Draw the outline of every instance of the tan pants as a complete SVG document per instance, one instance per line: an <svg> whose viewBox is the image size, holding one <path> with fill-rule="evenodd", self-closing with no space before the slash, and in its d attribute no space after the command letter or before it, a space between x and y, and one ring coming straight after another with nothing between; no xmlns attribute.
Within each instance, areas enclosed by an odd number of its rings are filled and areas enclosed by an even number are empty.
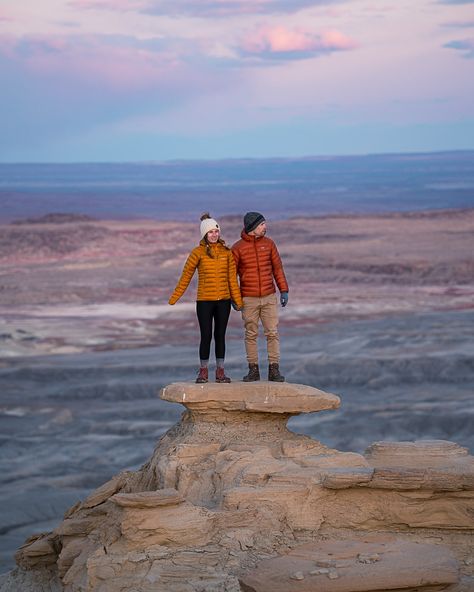
<svg viewBox="0 0 474 592"><path fill-rule="evenodd" d="M258 347L257 342L258 338L259 320L261 320L267 342L268 359L269 363L279 363L280 359L280 351L278 329L278 302L276 293L261 297L243 297L244 307L242 313L245 329L245 345L248 364L258 364Z"/></svg>

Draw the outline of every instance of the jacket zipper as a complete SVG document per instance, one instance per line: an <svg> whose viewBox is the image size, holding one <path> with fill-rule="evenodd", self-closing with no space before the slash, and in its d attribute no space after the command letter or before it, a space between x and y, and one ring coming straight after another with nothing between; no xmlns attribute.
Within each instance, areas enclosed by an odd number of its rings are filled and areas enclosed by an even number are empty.
<svg viewBox="0 0 474 592"><path fill-rule="evenodd" d="M216 287L217 291L217 301L221 300L220 294L219 273L219 251L217 245L215 248L215 265L214 270Z"/></svg>
<svg viewBox="0 0 474 592"><path fill-rule="evenodd" d="M259 297L261 297L261 276L260 272L258 254L257 246L256 242L257 240L258 239L254 238L254 246L256 259L258 276L259 292Z"/></svg>

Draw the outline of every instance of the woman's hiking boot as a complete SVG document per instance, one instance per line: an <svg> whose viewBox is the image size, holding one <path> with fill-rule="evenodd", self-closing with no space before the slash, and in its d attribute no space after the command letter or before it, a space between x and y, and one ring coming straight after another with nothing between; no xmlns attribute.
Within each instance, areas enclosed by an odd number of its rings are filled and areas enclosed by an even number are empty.
<svg viewBox="0 0 474 592"><path fill-rule="evenodd" d="M279 368L279 364L277 363L271 363L270 365L269 363L268 374L268 380L271 381L279 382L283 382L285 381L285 377L280 374Z"/></svg>
<svg viewBox="0 0 474 592"><path fill-rule="evenodd" d="M249 366L249 370L247 375L243 377L243 382L248 382L259 381L260 379L259 367L258 364L254 364L250 363Z"/></svg>
<svg viewBox="0 0 474 592"><path fill-rule="evenodd" d="M196 379L196 383L207 383L208 381L208 368L206 367L200 367L197 378Z"/></svg>
<svg viewBox="0 0 474 592"><path fill-rule="evenodd" d="M216 370L216 383L230 383L231 379L225 375L225 372L223 367L217 367Z"/></svg>

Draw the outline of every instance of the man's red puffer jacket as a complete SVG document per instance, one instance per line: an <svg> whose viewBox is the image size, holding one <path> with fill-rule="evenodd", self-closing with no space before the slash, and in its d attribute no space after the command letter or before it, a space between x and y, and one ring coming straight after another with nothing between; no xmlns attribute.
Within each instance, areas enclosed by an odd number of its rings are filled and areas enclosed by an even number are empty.
<svg viewBox="0 0 474 592"><path fill-rule="evenodd" d="M275 292L275 281L280 292L288 292L288 285L279 253L275 243L269 237L256 237L248 234L243 230L241 234L241 239L232 246L232 250L236 264L242 297L263 297Z"/></svg>

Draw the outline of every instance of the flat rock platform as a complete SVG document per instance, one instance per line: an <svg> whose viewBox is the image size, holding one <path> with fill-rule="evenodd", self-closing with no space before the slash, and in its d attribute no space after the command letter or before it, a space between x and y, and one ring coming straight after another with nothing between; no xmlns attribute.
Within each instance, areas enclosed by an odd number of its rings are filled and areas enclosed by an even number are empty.
<svg viewBox="0 0 474 592"><path fill-rule="evenodd" d="M251 383L233 382L228 384L210 383L200 384L185 382L172 383L161 390L160 397L164 400L182 404L190 410L214 410L239 411L293 415L336 409L340 406L340 397L306 385L299 384L260 381Z"/></svg>

